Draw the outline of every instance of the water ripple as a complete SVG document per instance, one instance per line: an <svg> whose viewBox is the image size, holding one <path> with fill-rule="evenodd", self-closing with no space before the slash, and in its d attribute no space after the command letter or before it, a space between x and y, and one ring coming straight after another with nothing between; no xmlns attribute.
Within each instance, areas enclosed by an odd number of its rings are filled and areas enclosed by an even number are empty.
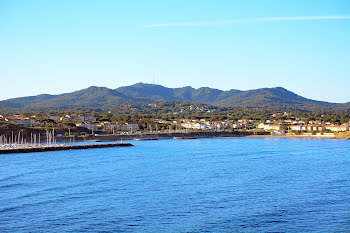
<svg viewBox="0 0 350 233"><path fill-rule="evenodd" d="M7 166L0 168L0 232L163 232L277 232L314 231L319 232L346 231L350 229L349 213L350 205L350 154L348 141L340 140L308 140L276 139L272 140L235 138L233 139L201 139L191 142L182 140L134 141L135 147L127 150L109 149L99 149L88 151L65 151L54 153L39 153L34 156L3 157L2 162Z"/></svg>

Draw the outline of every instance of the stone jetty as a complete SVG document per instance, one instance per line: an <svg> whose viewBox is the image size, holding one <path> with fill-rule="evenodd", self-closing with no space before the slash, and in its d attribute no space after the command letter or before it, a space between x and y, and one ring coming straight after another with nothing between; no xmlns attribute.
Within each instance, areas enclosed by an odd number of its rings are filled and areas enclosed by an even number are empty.
<svg viewBox="0 0 350 233"><path fill-rule="evenodd" d="M88 149L99 148L120 147L125 147L134 146L130 143L110 143L106 144L98 144L78 145L67 145L63 144L53 145L42 145L32 146L24 147L26 146L16 147L17 146L11 147L0 147L0 154L24 153L42 152L51 151L69 150Z"/></svg>

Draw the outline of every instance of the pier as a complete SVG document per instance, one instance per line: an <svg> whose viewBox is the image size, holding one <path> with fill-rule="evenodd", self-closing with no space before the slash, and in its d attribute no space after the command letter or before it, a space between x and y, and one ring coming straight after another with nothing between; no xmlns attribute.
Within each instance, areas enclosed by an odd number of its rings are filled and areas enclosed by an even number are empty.
<svg viewBox="0 0 350 233"><path fill-rule="evenodd" d="M17 147L19 146L9 147L11 146L5 147L0 147L0 154L4 154L23 153L44 152L50 151L71 150L86 149L99 148L120 147L125 147L134 146L130 143L111 143L107 144L100 144L80 145L67 145L63 144L51 145L45 145L27 146Z"/></svg>

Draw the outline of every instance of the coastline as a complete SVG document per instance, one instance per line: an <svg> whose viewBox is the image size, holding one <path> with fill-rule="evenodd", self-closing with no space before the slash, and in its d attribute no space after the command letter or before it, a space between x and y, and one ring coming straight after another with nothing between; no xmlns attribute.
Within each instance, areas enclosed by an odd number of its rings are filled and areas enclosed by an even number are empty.
<svg viewBox="0 0 350 233"><path fill-rule="evenodd" d="M175 133L160 134L116 135L90 136L90 140L76 140L76 142L113 142L117 141L121 138L121 143L107 143L101 144L79 145L71 145L59 144L48 146L41 146L18 148L0 149L0 154L25 153L39 152L52 151L64 150L85 149L96 148L113 147L134 146L128 142L122 142L122 140L129 140L146 141L164 139L189 139L212 138L252 138L275 139L287 138L292 139L349 139L345 138L328 135L292 135L288 134L284 135L242 135L234 133L226 132L190 132L192 133L183 134ZM59 142L66 142L63 140L59 140Z"/></svg>
<svg viewBox="0 0 350 233"><path fill-rule="evenodd" d="M290 134L280 135L256 135L244 133L230 132L220 131L212 132L204 131L206 132L198 132L180 133L176 132L164 133L156 133L136 134L114 135L101 135L91 136L83 138L76 138L75 141L78 142L96 141L101 142L115 141L132 140L145 140L170 139L179 139L214 138L275 138L284 138L307 139L350 139L345 137L338 137L335 135L294 135ZM71 139L64 137L60 138L57 138L57 142L67 142Z"/></svg>

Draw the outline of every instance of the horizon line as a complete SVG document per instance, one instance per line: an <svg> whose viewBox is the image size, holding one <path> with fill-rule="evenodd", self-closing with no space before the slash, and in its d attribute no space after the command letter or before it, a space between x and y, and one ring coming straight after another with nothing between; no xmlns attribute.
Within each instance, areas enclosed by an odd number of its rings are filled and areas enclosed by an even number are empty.
<svg viewBox="0 0 350 233"><path fill-rule="evenodd" d="M229 24L244 23L267 22L290 21L316 20L333 20L346 19L350 19L350 15L338 15L334 16L303 16L281 17L269 17L247 18L235 19L231 20L213 21L190 22L177 22L171 23L149 24L143 26L147 28L162 27L187 27L210 26L225 25Z"/></svg>

